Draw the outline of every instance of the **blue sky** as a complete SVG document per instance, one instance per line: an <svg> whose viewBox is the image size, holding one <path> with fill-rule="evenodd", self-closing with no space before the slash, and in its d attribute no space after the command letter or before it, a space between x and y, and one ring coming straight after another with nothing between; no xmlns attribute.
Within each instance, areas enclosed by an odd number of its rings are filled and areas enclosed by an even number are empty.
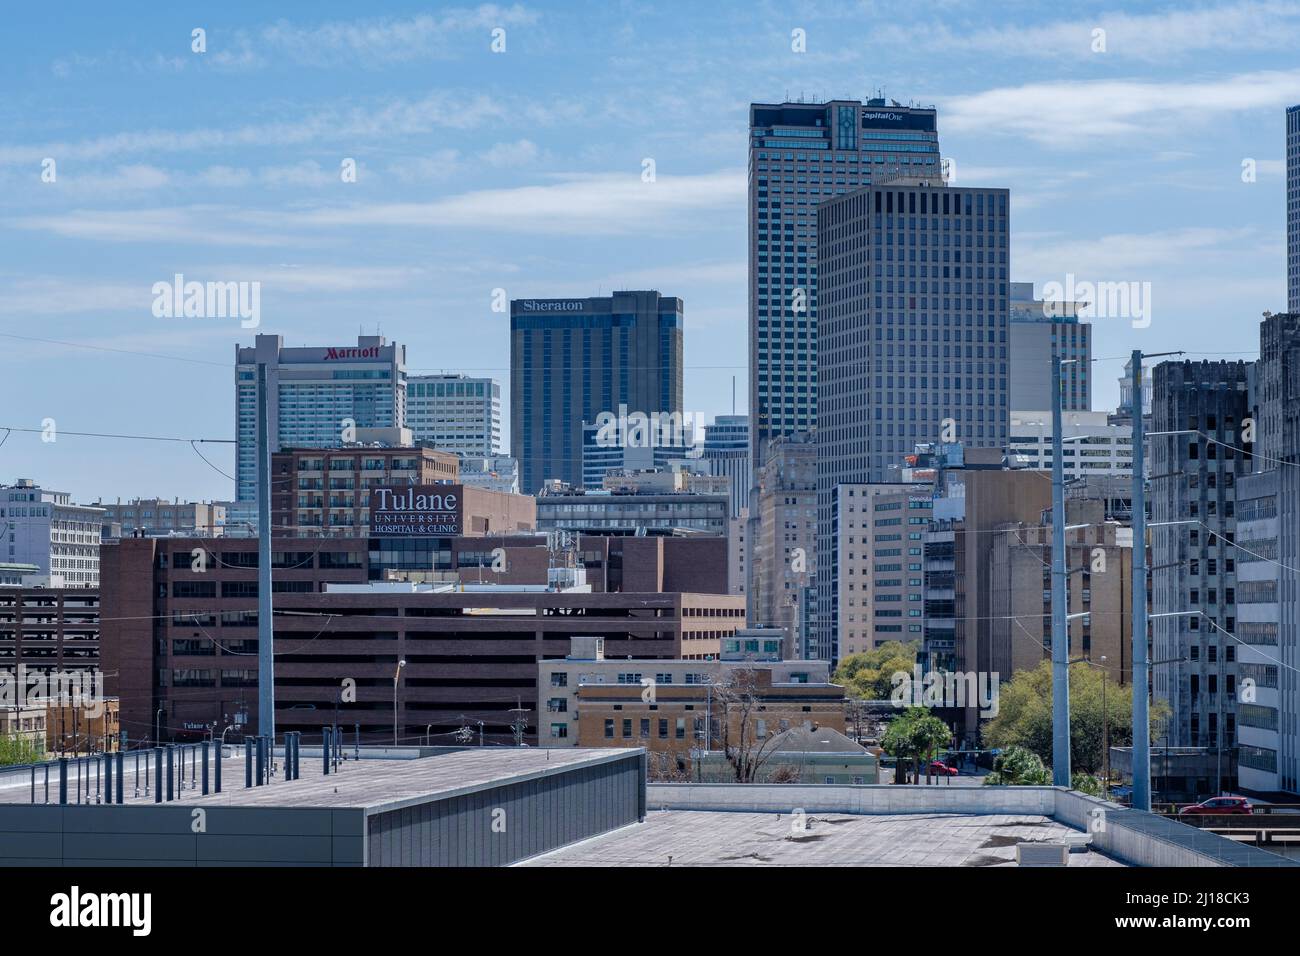
<svg viewBox="0 0 1300 956"><path fill-rule="evenodd" d="M1014 280L1151 281L1151 327L1097 320L1094 406L1113 406L1123 357L1133 348L1251 357L1261 311L1285 309L1284 107L1300 101L1300 3L1068 4L964 2L900 3L562 3L456 6L377 1L368 4L312 2L279 19L257 4L79 3L8 8L0 58L0 426L137 434L199 438L233 438L233 346L254 336L235 319L154 318L151 286L178 273L202 281L261 281L261 328L296 344L350 344L360 329L406 343L412 370L464 370L508 380L508 316L490 310L494 288L512 297L603 294L617 288L654 288L686 299L686 408L709 415L730 411L732 374L742 411L746 386L745 126L750 101L883 95L937 106L941 152L956 161L957 184L1011 188ZM0 481L27 476L85 499L141 495L231 498L232 484L184 445L14 433L0 447ZM233 453L219 446L204 449L221 471L231 472ZM206 30L206 53L191 51L193 29ZM792 30L805 30L806 52L791 51ZM339 176L344 159L356 160L356 183ZM656 181L641 181L644 158L655 160ZM491 52L495 28L505 29L505 52ZM55 160L56 181L42 182L44 159ZM1105 30L1105 52L1093 52L1095 29ZM1257 178L1243 183L1242 161L1250 159Z"/></svg>

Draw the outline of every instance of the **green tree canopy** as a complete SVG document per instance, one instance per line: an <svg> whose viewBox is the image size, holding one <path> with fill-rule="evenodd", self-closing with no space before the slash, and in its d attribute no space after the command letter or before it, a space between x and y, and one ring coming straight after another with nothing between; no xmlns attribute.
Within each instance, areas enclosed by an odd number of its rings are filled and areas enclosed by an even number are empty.
<svg viewBox="0 0 1300 956"><path fill-rule="evenodd" d="M39 762L44 759L43 747L29 736L15 733L7 735L0 735L0 766L31 764Z"/></svg>
<svg viewBox="0 0 1300 956"><path fill-rule="evenodd" d="M1103 714L1109 730L1110 746L1130 746L1133 740L1131 688L1108 681L1103 712L1102 669L1078 662L1069 669L1070 693L1071 770L1097 775L1103 769ZM1044 661L1032 670L1017 672L1010 681L999 686L999 712L984 728L983 737L988 745L998 748L1024 747L1050 766L1052 755L1052 681L1050 661ZM1157 701L1151 708L1151 734L1155 736L1167 717L1167 706Z"/></svg>
<svg viewBox="0 0 1300 956"><path fill-rule="evenodd" d="M1013 745L995 759L992 772L985 776L983 785L1050 785L1050 773L1038 755L1024 747Z"/></svg>
<svg viewBox="0 0 1300 956"><path fill-rule="evenodd" d="M901 761L910 760L913 766L913 779L919 775L918 765L923 761L927 763L932 760L938 751L949 744L953 737L951 729L925 706L909 707L890 721L881 740L882 750Z"/></svg>
<svg viewBox="0 0 1300 956"><path fill-rule="evenodd" d="M869 651L850 655L843 659L832 678L833 682L844 686L848 697L856 699L889 700L893 687L893 674L901 671L910 675L917 658L918 644L888 641Z"/></svg>

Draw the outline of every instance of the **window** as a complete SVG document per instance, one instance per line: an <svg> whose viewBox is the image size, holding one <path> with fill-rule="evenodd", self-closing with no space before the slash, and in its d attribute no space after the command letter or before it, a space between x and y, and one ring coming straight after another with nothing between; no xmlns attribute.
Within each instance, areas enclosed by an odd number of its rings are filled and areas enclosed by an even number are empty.
<svg viewBox="0 0 1300 956"><path fill-rule="evenodd" d="M614 719L608 717L604 722L604 735L606 739L614 739Z"/></svg>

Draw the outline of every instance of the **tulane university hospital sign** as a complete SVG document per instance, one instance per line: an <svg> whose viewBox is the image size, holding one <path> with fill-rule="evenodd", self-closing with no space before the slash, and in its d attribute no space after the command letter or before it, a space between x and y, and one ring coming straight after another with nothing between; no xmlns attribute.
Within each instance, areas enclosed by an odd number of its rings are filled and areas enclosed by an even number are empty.
<svg viewBox="0 0 1300 956"><path fill-rule="evenodd" d="M376 535L460 535L462 531L463 486L456 484L411 486L379 487L372 489L370 503L371 534Z"/></svg>

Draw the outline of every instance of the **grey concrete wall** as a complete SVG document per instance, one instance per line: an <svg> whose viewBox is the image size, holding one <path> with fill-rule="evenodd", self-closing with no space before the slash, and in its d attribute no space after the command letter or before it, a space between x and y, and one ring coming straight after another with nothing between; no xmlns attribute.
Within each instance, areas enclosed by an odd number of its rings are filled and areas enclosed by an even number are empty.
<svg viewBox="0 0 1300 956"><path fill-rule="evenodd" d="M827 785L652 784L647 787L648 808L762 812L800 808L810 811L856 813L956 813L979 814L1013 813L1052 816L1055 792L1049 787L999 787L868 785L857 786Z"/></svg>
<svg viewBox="0 0 1300 956"><path fill-rule="evenodd" d="M103 805L0 805L0 866L226 866L271 865L312 866L359 866L364 864L364 812L358 809L204 807L206 832L194 833L194 806Z"/></svg>

